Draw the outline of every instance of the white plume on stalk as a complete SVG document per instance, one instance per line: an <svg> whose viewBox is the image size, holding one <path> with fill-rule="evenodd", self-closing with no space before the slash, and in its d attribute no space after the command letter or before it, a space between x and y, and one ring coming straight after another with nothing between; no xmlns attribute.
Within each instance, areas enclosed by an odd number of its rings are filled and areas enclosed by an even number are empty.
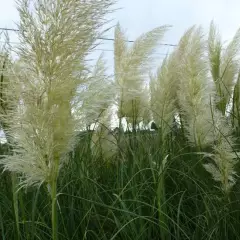
<svg viewBox="0 0 240 240"><path fill-rule="evenodd" d="M233 91L234 84L236 79L239 67L239 58L237 58L240 48L240 28L236 33L232 40L224 50L220 35L213 21L210 26L208 41L208 53L212 77L215 83L217 92L216 101L217 106L224 116L231 98Z"/></svg>
<svg viewBox="0 0 240 240"><path fill-rule="evenodd" d="M80 94L84 97L85 95L82 108L79 110L83 112L83 117L87 126L94 122L96 128L93 134L91 141L91 149L94 156L101 156L104 160L108 160L114 156L117 152L117 139L111 132L111 122L113 113L112 111L112 107L116 93L117 93L116 88L114 83L106 74L106 65L103 59L103 55L101 55L98 60L94 69L90 77L89 78L88 85L85 90Z"/></svg>
<svg viewBox="0 0 240 240"><path fill-rule="evenodd" d="M30 6L31 1L25 0L18 0L18 10L20 14L19 34L20 42L18 49L18 53L21 63L21 73L17 76L8 93L10 97L14 95L20 96L20 102L17 97L14 104L20 111L13 111L8 115L5 116L9 124L9 134L15 141L13 148L13 155L1 159L1 164L3 164L5 169L22 174L22 185L32 185L39 184L43 182L56 182L59 169L68 151L72 149L75 131L79 127L77 119L74 119L71 113L73 109L77 109L82 98L78 100L77 92L78 88L88 80L86 70L85 56L93 49L95 40L99 37L100 32L99 30L104 24L103 16L108 13L113 1L109 0L97 1L70 0L62 1L48 0L50 1L40 0L35 2L34 6Z"/></svg>
<svg viewBox="0 0 240 240"><path fill-rule="evenodd" d="M184 123L184 126L187 132L188 139L191 144L203 147L214 142L213 130L213 125L210 101L211 94L213 93L213 89L211 85L211 80L208 75L208 68L204 53L205 49L205 42L203 38L202 28L193 27L188 30L181 40L177 49L180 53L176 53L181 55L181 59L179 71L179 79L178 100ZM183 54L181 54L182 50L184 48Z"/></svg>
<svg viewBox="0 0 240 240"><path fill-rule="evenodd" d="M81 108L79 108L80 113L76 115L81 115L85 121L85 125L89 125L99 120L106 113L103 113L109 109L112 105L114 103L114 99L117 92L114 83L110 77L106 75L107 67L106 69L106 64L103 58L103 55L101 55L98 60L88 80L84 89L80 91L80 95L83 99L83 103Z"/></svg>
<svg viewBox="0 0 240 240"><path fill-rule="evenodd" d="M118 153L118 149L117 136L109 127L111 123L112 110L109 107L102 115L99 120L98 126L94 132L92 138L91 143L91 147L93 155L93 156L102 157L103 161L108 161L112 159Z"/></svg>
<svg viewBox="0 0 240 240"><path fill-rule="evenodd" d="M149 106L148 101L146 103L145 91L144 87L145 79L151 67L152 61L152 53L156 50L157 45L164 35L168 28L168 26L164 26L156 28L142 35L138 38L136 40L131 48L128 48L126 41L126 38L119 24L118 24L115 30L114 53L115 75L115 81L119 89L118 104L118 114L119 118L125 117L133 122L139 122L143 120L144 110L143 106Z"/></svg>
<svg viewBox="0 0 240 240"><path fill-rule="evenodd" d="M208 157L213 161L203 165L206 170L212 175L213 179L221 184L221 188L224 193L228 195L231 188L235 185L236 181L237 174L235 170L235 166L239 160L239 153L234 152L234 144L235 140L232 136L232 130L230 126L229 126L224 118L219 111L214 113L214 128L215 142L213 145L213 153L206 154L206 157Z"/></svg>
<svg viewBox="0 0 240 240"><path fill-rule="evenodd" d="M133 123L135 120L135 123L138 123L142 121L142 123L146 125L147 124L152 120L152 116L150 106L150 95L149 86L147 85L143 86L141 90L140 89L141 92L132 91L131 93L136 95L134 96L136 96L134 100L128 102L128 106L127 104L124 104L124 112L127 113L125 118L127 123L131 125L130 127L133 127ZM133 111L132 113L130 112ZM119 111L118 114L119 116Z"/></svg>
<svg viewBox="0 0 240 240"><path fill-rule="evenodd" d="M234 140L231 129L222 113L211 103L210 99L214 94L215 89L211 84L211 79L209 78L207 61L204 54L205 48L205 43L201 28L191 28L185 35L180 42L178 51L182 52L181 57L182 55L179 74L179 83L178 98L181 109L185 127L187 131L187 135L189 142L201 148L207 146L213 146L213 153L205 155L214 160L208 164L204 164L205 169L210 173L215 181L220 182L222 190L226 194L228 194L231 188L235 183L235 179L236 173L234 169L235 165L238 161L237 154L233 152Z"/></svg>
<svg viewBox="0 0 240 240"><path fill-rule="evenodd" d="M176 113L176 98L177 84L176 79L177 81L176 74L177 66L174 53L165 58L162 64L158 69L156 76L151 76L151 80L150 84L151 88L151 110L152 108L154 122L161 128L161 132L163 139L170 133L175 113Z"/></svg>
<svg viewBox="0 0 240 240"><path fill-rule="evenodd" d="M143 89L142 96L141 109L141 113L140 115L142 119L144 125L146 125L152 120L151 103L150 91L149 86L145 86Z"/></svg>

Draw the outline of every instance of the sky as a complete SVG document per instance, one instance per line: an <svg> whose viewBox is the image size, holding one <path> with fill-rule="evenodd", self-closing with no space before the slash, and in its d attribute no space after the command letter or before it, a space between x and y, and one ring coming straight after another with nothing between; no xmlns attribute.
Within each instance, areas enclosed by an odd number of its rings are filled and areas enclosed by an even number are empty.
<svg viewBox="0 0 240 240"><path fill-rule="evenodd" d="M232 38L237 30L240 26L240 13L239 15L240 4L240 0L163 0L119 0L115 8L120 9L111 14L110 18L114 20L110 23L113 25L119 22L127 34L129 40L134 40L143 33L162 25L172 25L171 29L166 34L163 40L164 43L177 44L177 43L184 32L190 27L195 24L203 26L207 33L210 22L213 19L218 26L223 39L227 41ZM0 27L15 28L19 18L16 8L15 0L0 0L1 5L0 14ZM105 49L104 54L106 60L110 68L113 68L113 41L104 41L98 49ZM172 47L159 47L156 55L160 63L165 54L171 51ZM13 32L9 33L11 42L18 42L16 33ZM113 38L114 32L112 28L106 35L106 37ZM102 51L98 50L91 58L96 58L100 55Z"/></svg>

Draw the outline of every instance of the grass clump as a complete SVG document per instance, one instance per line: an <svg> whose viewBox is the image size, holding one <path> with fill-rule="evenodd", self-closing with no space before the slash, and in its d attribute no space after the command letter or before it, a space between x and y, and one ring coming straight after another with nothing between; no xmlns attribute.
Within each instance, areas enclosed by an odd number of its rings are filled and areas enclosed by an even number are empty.
<svg viewBox="0 0 240 240"><path fill-rule="evenodd" d="M114 54L114 77L107 76L107 66L102 55L94 67L89 66L86 58L96 45L96 40L104 33L105 17L110 11L113 1L36 1L33 6L29 0L18 0L18 9L20 16L19 30L20 44L17 50L18 61L10 59L10 50L5 45L0 51L0 122L6 141L0 145L1 156L0 195L0 239L32 240L37 239L91 239L112 240L117 239L190 240L213 239L239 239L240 234L239 225L239 150L239 30L228 46L224 47L216 27L212 22L207 39L201 27L193 26L187 30L172 53L167 56L158 68L157 72L153 73L153 54L169 26L158 27L142 35L129 47L124 33L119 24L115 27ZM119 127L112 129L114 114L118 116ZM155 130L146 127L154 120Z"/></svg>

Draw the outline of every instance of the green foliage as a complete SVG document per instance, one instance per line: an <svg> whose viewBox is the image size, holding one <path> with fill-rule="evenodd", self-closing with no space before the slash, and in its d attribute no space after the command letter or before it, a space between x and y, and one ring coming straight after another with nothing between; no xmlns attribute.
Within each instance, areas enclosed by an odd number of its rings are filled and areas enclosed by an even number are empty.
<svg viewBox="0 0 240 240"><path fill-rule="evenodd" d="M104 163L101 159L91 154L90 146L92 131L79 134L79 143L70 155L71 159L68 165L62 168L58 182L58 210L59 214L58 221L58 239L164 239L200 239L204 238L215 239L238 239L239 212L236 210L239 203L238 187L234 188L229 195L229 201L225 201L219 190L214 187L214 182L202 167L203 157L184 143L180 131L175 133L167 142L164 147L161 147L161 140L157 132L142 131L134 134L125 133L124 138L127 142L127 148L111 162ZM47 189L43 186L38 189L30 188L19 190L19 215L20 239L51 239L51 232L49 213L51 209L51 200L47 193ZM11 181L6 171L1 177L1 209L3 228L1 228L6 239L16 239L12 230L14 226L14 212L11 206L12 196L9 188ZM164 155L167 148L170 155ZM164 168L162 162L167 159ZM150 147L146 142L151 142Z"/></svg>

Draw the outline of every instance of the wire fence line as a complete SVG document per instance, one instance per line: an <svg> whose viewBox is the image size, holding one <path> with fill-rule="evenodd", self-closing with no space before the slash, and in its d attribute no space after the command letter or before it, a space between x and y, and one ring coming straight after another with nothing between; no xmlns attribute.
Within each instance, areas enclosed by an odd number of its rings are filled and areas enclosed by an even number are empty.
<svg viewBox="0 0 240 240"><path fill-rule="evenodd" d="M20 31L18 29L10 28L6 28L0 27L0 30L5 31L9 31L16 32ZM177 44L163 43L158 44L164 46L174 47L178 46ZM98 39L101 40L110 41L114 41L114 38L99 37ZM134 43L134 40L126 40L126 42L133 43Z"/></svg>
<svg viewBox="0 0 240 240"><path fill-rule="evenodd" d="M112 49L96 48L93 50L97 51L110 52L114 52L114 50ZM153 55L165 56L169 55L166 53L158 52L154 52L156 53L153 53ZM11 45L18 45L21 43L19 42L15 42L9 41L8 43ZM0 40L0 44L3 44L7 42L1 41Z"/></svg>
<svg viewBox="0 0 240 240"><path fill-rule="evenodd" d="M13 28L0 27L0 31L15 32L19 32L19 29ZM164 59L168 54L169 53L157 52L156 52L152 54L154 55L161 56L160 59ZM108 52L114 52L114 50L113 49L96 48L93 50L97 51ZM178 46L177 44L163 43L158 44L161 46L170 47L176 47ZM100 40L109 41L114 41L114 38L99 37L98 39ZM19 42L13 41L9 41L8 43L11 45L17 45L21 43ZM126 42L130 43L134 43L134 40L126 40ZM7 43L3 41L0 41L0 45L2 42L2 44Z"/></svg>

